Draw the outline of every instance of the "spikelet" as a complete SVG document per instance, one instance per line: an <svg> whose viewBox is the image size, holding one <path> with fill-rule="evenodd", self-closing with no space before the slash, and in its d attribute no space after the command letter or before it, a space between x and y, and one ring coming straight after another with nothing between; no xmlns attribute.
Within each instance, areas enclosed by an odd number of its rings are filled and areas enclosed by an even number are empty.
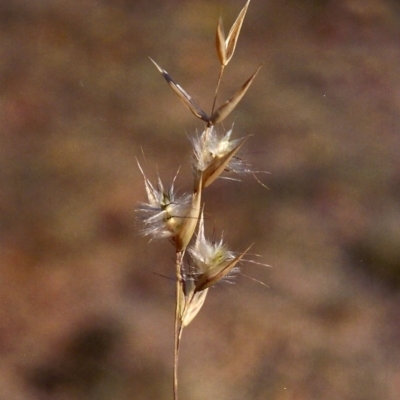
<svg viewBox="0 0 400 400"><path fill-rule="evenodd" d="M247 2L239 14L236 20L232 26L226 39L225 37L222 18L219 18L219 22L217 27L216 40L216 44L217 54L220 61L221 65L226 66L231 59L234 53L239 35L250 1L248 0Z"/></svg>

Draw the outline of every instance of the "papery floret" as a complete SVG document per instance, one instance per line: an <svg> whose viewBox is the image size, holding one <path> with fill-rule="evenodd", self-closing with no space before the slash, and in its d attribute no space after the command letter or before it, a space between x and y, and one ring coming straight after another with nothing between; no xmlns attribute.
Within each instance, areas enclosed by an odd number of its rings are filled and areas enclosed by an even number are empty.
<svg viewBox="0 0 400 400"><path fill-rule="evenodd" d="M216 158L222 158L238 146L243 140L243 139L230 140L233 128L228 131L224 136L219 136L214 127L209 127L199 137L195 137L192 141L193 145L194 157L193 163L195 170L204 171L209 167Z"/></svg>
<svg viewBox="0 0 400 400"><path fill-rule="evenodd" d="M247 137L230 141L232 129L220 138L213 126L207 128L200 136L193 139L193 150L194 154L193 163L193 167L197 182L199 179L200 174L202 178L202 187L209 187L224 171L230 169L229 165L232 160L244 143Z"/></svg>
<svg viewBox="0 0 400 400"><path fill-rule="evenodd" d="M138 210L142 215L144 224L144 228L141 232L145 235L150 235L156 238L160 238L173 237L178 235L184 223L186 217L191 211L191 195L186 195L178 196L174 191L174 181L169 190L166 192L159 177L155 188L144 173L140 165L138 164L144 180L147 195L148 199L148 203L141 203Z"/></svg>
<svg viewBox="0 0 400 400"><path fill-rule="evenodd" d="M206 239L204 233L204 218L201 214L198 231L194 246L189 249L189 252L193 259L195 264L195 274L199 274L204 273L213 269L223 267L229 264L236 256L230 251L224 243L222 237L219 242L211 242Z"/></svg>

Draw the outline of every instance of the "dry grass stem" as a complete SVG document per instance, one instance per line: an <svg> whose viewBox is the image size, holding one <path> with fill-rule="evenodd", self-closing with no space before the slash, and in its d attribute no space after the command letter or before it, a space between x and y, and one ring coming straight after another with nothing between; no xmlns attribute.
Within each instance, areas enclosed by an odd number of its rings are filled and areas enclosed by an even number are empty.
<svg viewBox="0 0 400 400"><path fill-rule="evenodd" d="M159 177L155 186L151 183L138 162L138 166L143 178L148 200L139 207L144 225L143 234L158 238L170 238L176 253L175 270L176 294L174 340L173 391L174 400L178 400L178 366L180 346L183 331L193 320L201 309L208 293L208 289L223 280L231 279L239 269L238 265L243 261L251 246L240 254L230 251L222 238L219 242L209 241L205 237L202 197L202 191L210 186L228 171L247 173L252 172L239 163L237 154L250 136L231 140L233 128L220 135L215 126L229 116L246 93L259 71L261 66L257 69L235 94L215 110L216 101L224 72L234 53L242 26L250 1L248 0L233 24L226 39L221 17L217 25L216 42L217 53L220 63L220 70L210 115L208 115L184 89L172 79L170 75L152 59L150 59L164 78L186 107L199 119L206 123L202 134L192 139L192 167L194 178L192 194L178 196L174 190L175 177L170 188L166 191Z"/></svg>

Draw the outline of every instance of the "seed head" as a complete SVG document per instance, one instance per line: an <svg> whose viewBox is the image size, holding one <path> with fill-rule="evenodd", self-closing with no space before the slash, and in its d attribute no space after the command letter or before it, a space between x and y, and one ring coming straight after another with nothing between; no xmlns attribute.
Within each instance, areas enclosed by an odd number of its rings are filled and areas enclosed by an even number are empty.
<svg viewBox="0 0 400 400"><path fill-rule="evenodd" d="M228 263L235 258L234 254L228 250L226 245L221 237L220 242L210 242L205 238L204 229L204 218L202 212L200 219L195 245L189 248L189 252L192 257L196 267L197 274L206 272L211 269Z"/></svg>
<svg viewBox="0 0 400 400"><path fill-rule="evenodd" d="M143 234L153 236L153 238L159 238L174 237L179 235L187 215L191 212L191 195L185 195L178 196L174 190L174 180L168 191L165 191L161 180L159 177L155 188L144 173L139 163L138 164L139 168L143 176L148 199L148 203L141 203L138 210L143 216L144 228L142 231Z"/></svg>
<svg viewBox="0 0 400 400"><path fill-rule="evenodd" d="M207 128L200 136L196 137L192 140L194 157L192 164L196 175L202 174L203 178L203 186L205 187L209 186L212 182L220 176L225 169L229 169L234 170L234 168L229 168L233 158L245 141L247 137L233 140L230 140L233 128L221 136L216 132L215 128L212 126Z"/></svg>
<svg viewBox="0 0 400 400"><path fill-rule="evenodd" d="M244 252L238 255L228 250L227 246L223 243L223 238L218 242L211 242L207 240L204 235L204 219L202 212L200 219L197 237L194 246L188 249L195 265L189 275L193 279L195 287L195 292L200 292L212 286L222 279L232 277L232 274L236 273L239 269L236 265L246 253L249 248Z"/></svg>

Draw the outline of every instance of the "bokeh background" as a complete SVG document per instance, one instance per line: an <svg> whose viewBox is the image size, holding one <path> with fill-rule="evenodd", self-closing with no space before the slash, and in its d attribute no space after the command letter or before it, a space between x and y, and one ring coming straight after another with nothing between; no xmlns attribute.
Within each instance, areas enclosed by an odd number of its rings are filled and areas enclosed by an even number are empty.
<svg viewBox="0 0 400 400"><path fill-rule="evenodd" d="M0 1L0 400L129 399L171 399L174 298L173 268L174 251L170 243L141 238L135 212L138 202L145 200L145 189L134 158L138 156L149 177L170 182L181 165L177 185L187 192L191 187L189 135L201 131L203 125L186 110L148 59L150 55L208 110L211 104L219 68L213 44L217 18L222 14L227 31L245 2L241 0L40 0ZM228 129L234 121L236 137L252 134L239 156L255 169L270 172L258 176L269 187L268 191L249 175L241 183L219 180L205 194L208 232L222 233L233 249L244 250L251 242L259 261L273 267L244 264L235 285L221 284L211 290L200 314L184 332L180 368L180 392L182 399L357 400L400 399L400 2L392 0L252 0L235 55L227 69L219 99L227 98L263 63L261 71L246 96L224 124ZM265 282L268 288L243 275Z"/></svg>

